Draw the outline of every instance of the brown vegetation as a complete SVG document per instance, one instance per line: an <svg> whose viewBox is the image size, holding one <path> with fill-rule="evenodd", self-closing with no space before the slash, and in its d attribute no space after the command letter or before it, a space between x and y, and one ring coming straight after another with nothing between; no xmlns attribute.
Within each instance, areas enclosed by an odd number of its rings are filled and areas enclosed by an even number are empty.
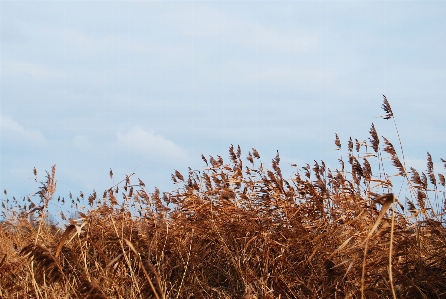
<svg viewBox="0 0 446 299"><path fill-rule="evenodd" d="M148 192L141 179L134 185L130 174L120 183L105 191L101 199L94 193L88 197L89 213L80 213L81 219L71 219L63 230L48 222L48 204L53 198L56 186L55 165L38 193L41 200L39 205L26 198L28 206L19 205L17 200L3 202L3 213L7 219L0 226L0 298L446 298L446 230L441 220L445 199L445 180L443 175L434 173L432 158L428 153L427 173L419 173L412 167L409 172L390 141L379 138L372 123L369 142L349 141L347 161L340 159L341 169L329 170L323 161L304 166L289 180L282 177L279 153L272 161L272 169L267 169L260 161L260 154L254 149L248 153L246 164L239 148L229 147L230 163L225 163L221 157L202 157L207 167L200 171L190 169L187 177L176 171L171 177L180 187L172 193ZM384 171L385 161L384 152L388 153L399 177L405 177L410 199L402 200L392 193L392 177ZM395 118L388 101L384 98L385 119ZM342 144L337 134L335 143L339 150ZM372 172L372 165L378 167L378 172Z"/></svg>

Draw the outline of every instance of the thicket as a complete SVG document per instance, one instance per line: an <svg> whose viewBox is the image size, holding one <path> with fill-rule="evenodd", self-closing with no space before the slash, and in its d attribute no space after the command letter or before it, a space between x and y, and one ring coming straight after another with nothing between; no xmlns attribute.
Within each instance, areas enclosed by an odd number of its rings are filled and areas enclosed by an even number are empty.
<svg viewBox="0 0 446 299"><path fill-rule="evenodd" d="M331 170L321 161L299 167L289 180L282 176L279 153L272 161L270 170L261 162L259 154L254 148L243 158L240 147L229 147L229 163L221 157L202 157L206 167L199 171L190 169L186 177L176 170L172 178L179 188L172 192L148 191L144 183L130 174L99 196L94 192L87 197L89 205L88 212L78 212L80 219L68 219L63 229L48 221L48 205L54 198L56 187L56 166L48 173L37 194L41 202L26 196L23 201L3 199L2 213L5 220L0 227L0 298L446 298L446 230L442 221L445 201L445 176L435 173L432 158L428 153L426 173L406 167L403 154L401 160L391 142L378 134L372 124L368 141L348 140L346 161L339 159L340 168ZM407 197L393 191L394 172L406 181ZM391 107L384 96L384 119L395 119ZM335 145L341 150L340 138L336 134Z"/></svg>

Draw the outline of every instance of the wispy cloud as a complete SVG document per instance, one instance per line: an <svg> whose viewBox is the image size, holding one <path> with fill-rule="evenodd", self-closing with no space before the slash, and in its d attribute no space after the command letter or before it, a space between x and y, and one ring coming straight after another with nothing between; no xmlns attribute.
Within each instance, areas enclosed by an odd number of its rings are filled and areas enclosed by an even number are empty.
<svg viewBox="0 0 446 299"><path fill-rule="evenodd" d="M165 160L166 162L171 161L183 161L187 159L187 155L184 149L172 141L159 134L155 134L154 130L146 131L138 126L137 126L126 132L119 131L117 134L117 147L121 150L141 156L148 160Z"/></svg>
<svg viewBox="0 0 446 299"><path fill-rule="evenodd" d="M46 169L56 162L67 181L65 190L96 183L112 167L116 174L140 165L155 185L162 185L173 169L201 164L200 154L224 154L230 144L240 144L245 151L255 146L264 157L280 152L286 165L298 157L297 165L332 156L336 167L336 153L331 150L335 131L345 143L348 137L367 138L370 122L374 122L380 135L395 136L392 123L374 119L380 113L381 93L387 96L396 115L406 157L424 157L427 149L437 161L441 157L445 139L445 55L444 14L446 6L440 2L310 1L173 1L89 1L37 2L3 1L1 13L1 107L3 116L1 122L1 179L4 186L16 184L10 169ZM396 138L388 138L395 144Z"/></svg>
<svg viewBox="0 0 446 299"><path fill-rule="evenodd" d="M2 144L9 145L23 145L37 147L43 147L46 143L45 137L43 135L39 130L35 129L28 129L9 117L0 115L0 120L1 140Z"/></svg>
<svg viewBox="0 0 446 299"><path fill-rule="evenodd" d="M312 51L316 50L320 43L318 35L311 31L293 28L279 29L267 25L272 21L267 19L252 19L246 18L246 15L240 15L236 13L236 9L227 11L207 5L197 5L195 2L194 5L185 5L178 9L170 11L164 14L161 20L167 26L172 27L183 34L193 37L204 37L211 41L219 40L233 43L259 50L270 50L282 52L297 52Z"/></svg>
<svg viewBox="0 0 446 299"><path fill-rule="evenodd" d="M22 77L25 76L30 76L33 78L41 80L53 80L65 78L67 77L67 73L53 67L46 65L42 64L30 63L19 62L9 61L4 61L2 67L2 71L5 75Z"/></svg>

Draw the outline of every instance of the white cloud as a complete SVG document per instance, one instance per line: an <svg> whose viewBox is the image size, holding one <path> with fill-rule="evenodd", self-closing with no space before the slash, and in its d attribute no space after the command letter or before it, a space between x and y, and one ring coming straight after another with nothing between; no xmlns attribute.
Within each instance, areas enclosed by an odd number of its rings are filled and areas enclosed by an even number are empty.
<svg viewBox="0 0 446 299"><path fill-rule="evenodd" d="M156 160L160 159L171 160L185 160L187 157L186 151L172 141L165 138L164 136L156 134L153 130L147 131L138 126L135 126L129 131L124 133L120 132L117 133L117 144L119 149L132 153L140 155L150 160Z"/></svg>
<svg viewBox="0 0 446 299"><path fill-rule="evenodd" d="M17 122L10 118L5 116L0 116L0 131L1 139L2 143L11 144L22 144L40 147L45 145L46 141L43 135L39 130L33 129L29 129L25 128Z"/></svg>

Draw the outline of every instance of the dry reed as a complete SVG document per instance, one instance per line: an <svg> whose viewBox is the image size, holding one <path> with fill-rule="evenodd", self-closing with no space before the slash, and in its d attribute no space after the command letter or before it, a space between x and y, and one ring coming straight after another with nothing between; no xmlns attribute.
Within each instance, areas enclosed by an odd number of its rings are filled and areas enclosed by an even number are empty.
<svg viewBox="0 0 446 299"><path fill-rule="evenodd" d="M432 158L428 153L427 172L419 174L413 167L409 172L391 142L383 137L381 141L372 123L369 142L350 139L348 143L348 160L340 159L341 169L328 169L323 161L301 167L290 180L282 177L279 152L272 161L270 170L263 164L256 149L248 152L246 165L239 148L230 147L228 164L220 157L202 157L207 167L198 171L190 169L186 176L175 170L172 179L179 188L172 192L149 191L140 179L133 185L133 173L106 191L101 199L94 192L88 197L89 211L79 214L82 218L68 222L63 230L48 222L48 204L53 198L56 184L54 167L39 191L40 204L25 197L28 207L15 199L2 201L5 220L0 227L0 298L293 298L446 298L446 229L441 221L445 206L445 175L435 173ZM394 196L392 177L384 171L385 161L383 152L389 153L391 163L408 182L410 199L402 200ZM384 96L384 119L395 118L389 103ZM341 140L336 133L335 148L341 150ZM444 204L436 209L432 202Z"/></svg>

